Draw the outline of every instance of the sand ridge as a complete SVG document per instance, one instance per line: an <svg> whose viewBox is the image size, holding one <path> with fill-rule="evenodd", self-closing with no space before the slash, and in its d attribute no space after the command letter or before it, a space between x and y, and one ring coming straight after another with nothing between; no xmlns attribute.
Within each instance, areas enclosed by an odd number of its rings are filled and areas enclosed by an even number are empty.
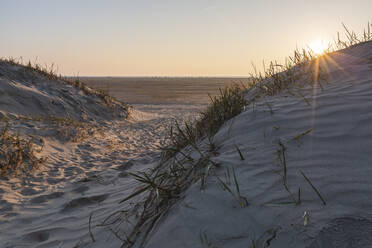
<svg viewBox="0 0 372 248"><path fill-rule="evenodd" d="M372 41L328 55L333 59L323 61L328 67L329 81L321 87L304 87L301 91L309 101L310 105L302 98L283 92L275 96L268 96L258 101L254 107L247 106L245 111L223 125L213 139L221 147L212 161L221 165L208 180L202 191L198 181L190 187L179 201L155 227L144 246L149 247L248 247L254 243L257 247L371 247L371 212L372 204L368 197L372 192L371 179L372 116L369 111L372 107ZM88 104L94 100L77 90L64 86L69 93L62 96L57 106L49 103L59 92L58 84L28 82L29 75L14 67L6 69L0 67L1 93L11 100L0 102L2 114L9 115L11 131L23 130L23 135L38 136L44 140L44 150L38 155L49 157L43 167L24 179L12 178L0 181L0 247L120 247L125 237L123 231L131 228L136 217L134 213L126 210L136 208L136 203L117 204L136 189L139 184L128 173L151 169L158 164L160 155L158 148L164 141L168 127L177 119L193 116L200 106L178 105L139 105L126 120L127 112L110 113L102 104ZM70 116L88 124L82 128L93 130L76 142L70 141L55 135L57 126L53 126L46 120L25 120L19 117L24 115L28 107L33 115L46 112L53 115ZM225 170L234 168L241 193L248 201L248 206L241 208L235 198L223 188L215 176L227 181ZM278 157L284 146L286 159L288 188L295 193L301 188L301 204L294 205L283 185L283 165ZM300 173L305 173L326 200L326 206ZM124 220L117 229L110 229L113 225L101 225L105 221ZM21 103L25 98L32 102L26 109ZM241 150L244 160L238 155L237 146ZM87 98L85 103L78 104L79 100ZM235 190L230 177L230 187ZM344 230L342 236L337 230ZM108 218L112 213L115 218Z"/></svg>
<svg viewBox="0 0 372 248"><path fill-rule="evenodd" d="M118 103L108 107L102 99L93 94L88 94L72 86L46 78L21 66L0 62L0 110L8 123L10 132L17 133L22 137L32 138L42 150L35 155L47 158L42 166L28 175L18 177L12 176L0 179L0 247L89 247L93 241L88 230L88 221L91 215L91 230L97 237L97 245L101 248L103 243L110 241L113 247L118 246L121 242L109 229L97 226L111 213L119 208L118 202L135 187L136 182L127 175L129 171L145 170L154 166L160 155L159 148L163 143L169 127L175 119L179 120L194 113L194 109L183 105L170 108L149 105L137 106L145 111L124 108ZM72 135L78 139L70 139ZM5 119L0 124L5 124Z"/></svg>
<svg viewBox="0 0 372 248"><path fill-rule="evenodd" d="M221 185L215 177L211 176L204 190L200 191L200 181L188 189L185 196L156 227L145 247L251 247L253 243L258 247L372 247L371 211L372 203L368 197L372 192L370 180L372 174L371 159L372 135L372 116L370 110L372 106L372 41L329 55L332 60L325 60L328 66L329 80L321 86L304 88L303 92L310 102L310 106L300 97L294 96L285 92L259 100L254 108L248 106L245 111L225 124L214 137L220 147L219 154L214 160L223 167L214 171L221 180L226 180L226 170L234 168L241 193L248 201L249 205L242 209L236 200ZM297 196L299 187L301 191L301 204L295 206L283 184L283 165L278 156L282 148L280 144L284 144L286 157L288 188ZM302 171L317 188L326 202L326 206L302 175ZM236 146L238 146L246 160L241 160ZM229 186L235 192L234 181ZM363 230L356 237L355 230Z"/></svg>

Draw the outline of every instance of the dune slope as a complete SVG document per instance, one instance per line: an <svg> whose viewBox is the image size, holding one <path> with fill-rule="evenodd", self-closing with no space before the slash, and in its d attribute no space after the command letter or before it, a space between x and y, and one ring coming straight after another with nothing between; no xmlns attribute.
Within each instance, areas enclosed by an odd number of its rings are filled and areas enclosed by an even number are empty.
<svg viewBox="0 0 372 248"><path fill-rule="evenodd" d="M49 78L30 68L20 65L13 64L5 61L0 61L0 111L8 114L28 116L48 116L70 117L74 119L89 120L101 120L127 117L127 106L126 106L111 98L104 101L103 97L94 90L87 87L81 88L70 85L62 80Z"/></svg>
<svg viewBox="0 0 372 248"><path fill-rule="evenodd" d="M173 119L183 117L190 113L189 109L180 107L175 114L173 108L146 112L137 111L122 104L111 98L105 99L90 88L82 89L58 80L49 78L29 68L0 61L0 109L1 115L0 127L4 127L8 122L8 132L12 135L19 133L20 139L31 140L35 147L35 156L46 160L37 168L0 177L0 247L67 247L104 247L108 243L113 247L119 247L121 242L112 231L100 226L105 218L119 208L118 202L136 186L136 181L129 177L128 172L142 170L153 167L160 155L158 150ZM96 238L94 243L89 231L89 218L92 234ZM1 144L0 151L6 148Z"/></svg>
<svg viewBox="0 0 372 248"><path fill-rule="evenodd" d="M226 123L213 138L220 147L219 154L213 160L222 166L214 171L215 175L210 175L204 190L200 190L200 181L193 185L187 190L183 199L179 201L155 228L145 246L150 247L309 247L372 247L371 183L372 165L372 42L368 42L324 56L320 60L320 65L327 69L328 83L311 87L306 87L300 90L308 101L284 91L274 96L267 96L258 100L254 106L248 106L245 111ZM236 183L238 184L241 196L247 198L248 206L242 207L220 181L224 182L234 194L238 195ZM237 176L235 181L232 168ZM237 147L241 152L244 159L240 156Z"/></svg>

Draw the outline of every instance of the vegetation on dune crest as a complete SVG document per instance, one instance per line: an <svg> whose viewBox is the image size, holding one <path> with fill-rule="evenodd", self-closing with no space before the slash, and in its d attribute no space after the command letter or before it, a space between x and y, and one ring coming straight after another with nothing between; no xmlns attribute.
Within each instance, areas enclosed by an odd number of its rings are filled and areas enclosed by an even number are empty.
<svg viewBox="0 0 372 248"><path fill-rule="evenodd" d="M0 77L17 77L21 80L34 81L41 81L71 85L84 92L85 94L99 97L102 101L102 103L113 109L116 108L125 111L127 116L129 115L129 106L110 96L106 92L92 88L87 86L77 78L73 80L58 75L54 65L49 66L42 66L37 63L31 63L23 64L21 59L15 59L11 58L0 58ZM26 176L34 169L44 162L44 159L38 159L34 152L39 152L33 147L37 146L34 139L20 136L19 134L14 134L9 128L9 122L11 121L4 117L5 124L0 134L0 177L11 176ZM85 121L78 121L68 117L53 116L49 115L41 116L23 116L19 115L12 118L12 122L19 121L33 122L37 121L47 125L48 131L52 131L47 135L54 135L63 142L79 142L101 130L98 125L93 122ZM12 74L12 69L8 69L9 65L14 66L19 66L16 69L16 74Z"/></svg>
<svg viewBox="0 0 372 248"><path fill-rule="evenodd" d="M213 140L213 136L225 122L239 114L249 106L254 107L256 100L272 96L284 91L291 95L299 96L307 104L311 104L303 94L302 90L306 85L323 88L322 83L327 83L327 71L319 61L322 57L334 51L357 45L371 40L372 36L369 23L362 37L357 37L354 32L350 32L345 26L347 41L341 41L339 34L333 49L330 45L324 55L317 55L310 50L296 50L293 56L286 59L284 64L272 62L261 72L253 74L249 85L234 85L221 90L219 97L211 97L211 103L205 111L200 114L200 118L194 121L176 122L169 132L169 144L163 148L162 159L157 167L150 171L146 172L130 173L141 185L131 194L125 197L121 202L132 200L138 202L134 206L120 210L110 215L103 223L107 226L117 225L113 229L120 230L123 247L131 247L139 236L142 240L140 246L144 246L150 233L158 221L182 195L192 182L200 180L202 190L205 186L208 177L214 174L212 170L223 166L213 161L213 157L218 153L218 145ZM242 208L248 206L248 200L240 194L239 184L233 170L234 175L235 191L229 186L230 176L226 176L226 183L219 178L214 182L219 182L224 190L228 191ZM283 168L283 183L293 201L298 206L301 202L301 193L299 188L297 199L287 186L286 165L284 161ZM302 173L304 177L325 205L325 202L319 192L307 177ZM127 231L119 227L124 223L130 226ZM127 213L135 214L136 218L129 220ZM246 160L238 147L239 156L241 160ZM271 114L274 114L271 106L267 103ZM300 138L311 131L309 131L295 138ZM119 231L113 234L118 235Z"/></svg>
<svg viewBox="0 0 372 248"><path fill-rule="evenodd" d="M73 79L65 77L57 74L57 70L56 66L52 63L49 67L48 65L43 66L37 63L31 63L31 61L25 64L22 62L22 58L17 59L12 57L7 58L0 58L0 62L7 63L12 65L23 66L27 70L31 72L35 72L41 75L47 79L73 86L81 90L88 95L95 95L99 97L105 104L111 108L113 108L118 104L124 108L127 112L129 109L129 105L128 105L113 97L103 90L95 89L89 86L89 87L84 83L80 81L78 77L73 78Z"/></svg>

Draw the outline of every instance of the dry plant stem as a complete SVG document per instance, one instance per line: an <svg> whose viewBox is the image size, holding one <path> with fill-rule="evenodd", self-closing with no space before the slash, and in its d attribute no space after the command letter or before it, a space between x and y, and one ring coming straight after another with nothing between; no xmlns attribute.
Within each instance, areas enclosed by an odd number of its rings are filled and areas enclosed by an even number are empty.
<svg viewBox="0 0 372 248"><path fill-rule="evenodd" d="M296 140L294 141L298 140L302 137L312 132L313 130L314 129L310 129L298 135L291 140Z"/></svg>
<svg viewBox="0 0 372 248"><path fill-rule="evenodd" d="M235 145L236 149L238 152L241 160L245 160L245 159L241 151L237 145Z"/></svg>
<svg viewBox="0 0 372 248"><path fill-rule="evenodd" d="M239 184L236 176L234 168L232 168L233 173L233 177L235 186L235 189L236 193L234 193L232 189L229 187L227 181L226 183L217 176L216 177L223 189L229 192L238 203L241 208L244 208L248 206L249 205L248 201L245 197L241 195L240 190ZM230 169L226 168L227 171L230 171L228 170ZM229 175L229 172L228 173Z"/></svg>
<svg viewBox="0 0 372 248"><path fill-rule="evenodd" d="M281 151L281 160L283 167L283 184L290 197L295 204L298 205L301 203L300 198L300 191L299 189L298 201L293 194L290 190L287 181L287 169L286 158L285 154L286 148L280 140L279 143L279 144L281 148L280 153Z"/></svg>
<svg viewBox="0 0 372 248"><path fill-rule="evenodd" d="M305 179L316 193L321 201L322 201L323 205L326 205L326 201L324 199L321 195L317 188L313 185L309 178L301 171L300 172Z"/></svg>
<svg viewBox="0 0 372 248"><path fill-rule="evenodd" d="M89 227L89 233L91 238L94 243L95 241L95 239L91 230L91 221L93 213L93 211L90 215L89 220L89 225L88 223Z"/></svg>

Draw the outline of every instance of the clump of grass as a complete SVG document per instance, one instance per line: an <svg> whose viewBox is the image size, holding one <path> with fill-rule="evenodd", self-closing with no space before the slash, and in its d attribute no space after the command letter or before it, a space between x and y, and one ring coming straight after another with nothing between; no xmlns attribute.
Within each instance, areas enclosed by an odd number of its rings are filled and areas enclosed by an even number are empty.
<svg viewBox="0 0 372 248"><path fill-rule="evenodd" d="M195 123L195 127L198 131L200 136L206 135L206 134L210 136L215 134L222 125L227 121L239 114L243 111L248 102L245 98L245 90L247 90L246 86L239 84L235 84L220 90L220 96L210 97L211 101L210 105L205 111L201 113L201 117L199 121Z"/></svg>
<svg viewBox="0 0 372 248"><path fill-rule="evenodd" d="M342 24L345 32L346 40L342 40L339 33L337 33L337 39L332 46L330 43L328 48L323 55L316 54L310 49L296 49L293 54L293 55L286 58L283 63L279 63L276 61L272 61L267 66L264 62L263 68L263 72L258 72L255 66L253 64L254 72L251 76L252 80L252 87L258 89L255 98L260 98L263 96L272 96L282 91L286 91L291 95L296 95L303 99L306 104L310 105L309 100L300 92L304 85L318 86L323 90L323 82L327 83L327 70L320 64L320 59L328 54L338 50L344 49L363 43L367 42L372 40L371 24L368 23L367 27L363 32L363 36L358 36L354 31L350 31L344 24ZM273 112L269 106L271 115Z"/></svg>
<svg viewBox="0 0 372 248"><path fill-rule="evenodd" d="M250 74L253 80L252 85L253 88L257 89L255 97L257 99L261 98L264 96L272 96L277 94L280 92L285 91L292 95L296 95L302 98L307 103L309 103L307 99L300 91L303 87L303 84L322 86L321 82L327 82L327 74L325 69L319 65L318 57L310 50L303 49L299 50L295 50L293 56L286 57L284 64L281 64L277 62L271 62L267 65L264 64L264 71L257 73L257 69L254 74ZM269 108L271 115L274 114L270 105L266 104Z"/></svg>
<svg viewBox="0 0 372 248"><path fill-rule="evenodd" d="M5 120L5 123L0 133L0 177L5 177L11 175L26 174L34 169L39 167L43 163L45 159L36 157L35 154L34 144L32 139L25 139L21 138L18 134L12 134L9 130L9 125L7 120Z"/></svg>
<svg viewBox="0 0 372 248"><path fill-rule="evenodd" d="M367 27L363 29L363 34L362 36L358 36L354 31L348 29L346 25L342 23L345 33L347 39L343 41L340 37L340 33L338 31L337 35L337 39L335 43L336 50L337 49L343 49L348 48L361 43L367 42L371 40L372 40L371 24L368 21Z"/></svg>
<svg viewBox="0 0 372 248"><path fill-rule="evenodd" d="M201 139L210 137L214 135L224 123L243 111L248 102L245 98L245 90L247 89L244 85L238 84L233 84L233 85L220 90L220 95L214 97L210 96L211 101L206 110L200 113L200 117L194 121L186 121L181 124L175 121L175 125L170 129L169 136L169 144L162 148L164 152L163 155L165 159L173 156L189 145L190 145L196 148L195 142Z"/></svg>
<svg viewBox="0 0 372 248"><path fill-rule="evenodd" d="M181 151L176 155L161 162L157 167L149 171L144 172L128 173L141 184L135 191L124 198L121 202L135 201L139 199L144 199L137 213L138 219L136 223L128 234L124 245L131 246L136 237L141 234L140 230L145 229L145 232L142 232L144 244L148 235L156 223L181 196L184 191L188 188L191 183L201 179L201 189L206 186L207 179L212 169L218 167L218 164L211 160L211 155L215 152L210 148L217 146L206 143L201 143L194 140L194 133L185 126L186 131L181 134L183 139L190 138L190 145ZM207 143L213 141L206 139Z"/></svg>

